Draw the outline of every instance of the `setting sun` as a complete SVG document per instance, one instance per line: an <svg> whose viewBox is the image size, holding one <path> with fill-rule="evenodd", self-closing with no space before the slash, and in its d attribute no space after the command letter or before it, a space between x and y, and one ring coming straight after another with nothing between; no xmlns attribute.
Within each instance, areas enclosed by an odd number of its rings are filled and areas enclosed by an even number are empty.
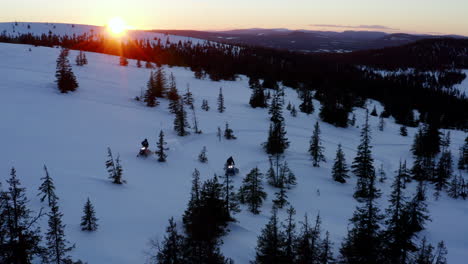
<svg viewBox="0 0 468 264"><path fill-rule="evenodd" d="M108 21L108 28L110 32L114 35L120 36L121 35L128 29L128 27L123 19L119 17L115 17Z"/></svg>

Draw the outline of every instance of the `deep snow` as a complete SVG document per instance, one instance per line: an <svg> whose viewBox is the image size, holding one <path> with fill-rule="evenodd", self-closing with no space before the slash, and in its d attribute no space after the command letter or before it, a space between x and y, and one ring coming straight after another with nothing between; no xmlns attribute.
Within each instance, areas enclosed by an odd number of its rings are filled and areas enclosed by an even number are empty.
<svg viewBox="0 0 468 264"><path fill-rule="evenodd" d="M267 109L253 109L247 104L251 93L245 76L240 76L236 82L214 82L194 79L192 71L182 68L164 68L176 76L179 92L183 93L188 83L194 95L199 125L204 134L179 137L173 131L173 117L167 109L168 102L164 99L157 108L148 108L133 99L144 89L149 76L149 69L135 67L135 61L131 60L128 67L118 66L118 57L91 53L87 53L89 64L83 67L72 65L80 86L75 93L60 94L54 82L55 64L59 49L22 45L0 44L0 163L1 180L7 179L10 168L15 165L18 176L27 189L32 208L37 212L41 206L36 194L43 172L42 168L45 163L55 181L60 206L64 216L67 238L77 246L72 255L90 263L143 263L146 259L147 244L150 238L162 239L169 217L174 216L179 226L189 197L192 170L199 168L203 180L221 172L225 161L232 154L241 172L234 180L237 188L248 171L257 165L264 174L268 167L268 159L260 144L266 140L269 123ZM298 179L298 185L288 192L289 200L297 210L296 220L301 220L306 212L311 220L320 211L324 231L329 229L336 253L356 204L352 196L355 183L355 178L342 185L331 180L331 168L338 143L342 143L348 165L352 162L359 139L360 128L339 128L320 122L327 163L323 163L320 168L314 168L307 151L314 123L318 118L319 102L314 101L316 111L310 116L300 113L294 118L285 110L287 136L291 143L285 157ZM432 187L428 194L432 220L424 233L433 244L444 239L449 250L448 261L453 264L465 264L468 257L466 229L468 218L467 201L450 199L443 193L439 201L434 201ZM371 116L373 154L377 168L382 162L389 179L379 186L384 194L380 200L382 210L386 206L391 183L400 160L406 160L411 165L410 145L416 128L409 128L409 137L399 136L399 126L387 120L384 133L377 130L378 118ZM247 263L254 258L256 239L269 217L275 190L265 184L268 196L260 215L254 216L242 206L243 211L235 217L239 221L230 225L231 230L224 238L223 253L238 263ZM164 130L169 149L167 163L158 163L155 158L141 159L136 156L141 141L147 137L154 150L160 128ZM108 146L121 156L126 184L118 187L109 182L104 164ZM99 230L93 233L81 232L79 226L82 208L88 196L93 201L99 220ZM238 140L218 142L216 135L218 125L223 129L227 120ZM451 131L452 139L451 149L457 161L458 151L466 134L460 131ZM216 100L221 86L225 97L226 112L221 114L216 111ZM209 162L205 165L198 162L197 157L203 146L207 146ZM295 91L286 88L286 104L289 100L298 107L299 101ZM363 124L364 109L356 109L357 125ZM208 99L211 108L208 113L200 109L202 99ZM69 59L73 63L78 51L70 51ZM378 103L369 102L370 109L376 104L379 112L383 109ZM41 221L45 231L47 219ZM415 188L413 182L407 192ZM285 209L279 214L284 217Z"/></svg>

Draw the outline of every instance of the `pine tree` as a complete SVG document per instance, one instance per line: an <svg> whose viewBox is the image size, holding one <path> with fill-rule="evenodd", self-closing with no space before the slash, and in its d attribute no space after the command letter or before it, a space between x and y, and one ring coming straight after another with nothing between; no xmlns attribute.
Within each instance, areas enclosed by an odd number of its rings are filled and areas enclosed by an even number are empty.
<svg viewBox="0 0 468 264"><path fill-rule="evenodd" d="M229 127L228 123L226 121L224 133L224 138L228 140L232 140L237 139L233 132L234 131L230 128Z"/></svg>
<svg viewBox="0 0 468 264"><path fill-rule="evenodd" d="M38 190L41 192L37 194L39 195L37 196L41 196L40 201L43 202L47 197L48 206L51 207L54 200L58 200L58 198L55 193L55 187L52 179L49 174L46 166L44 165L45 176L40 179L43 181L41 185Z"/></svg>
<svg viewBox="0 0 468 264"><path fill-rule="evenodd" d="M84 206L83 211L84 214L81 219L81 230L86 231L96 231L98 227L97 220L98 220L95 215L95 212L94 207L91 202L89 198L87 198L87 200Z"/></svg>
<svg viewBox="0 0 468 264"><path fill-rule="evenodd" d="M0 259L6 263L32 263L32 259L42 254L43 249L40 245L41 240L40 231L38 226L38 222L42 215L42 209L37 216L32 216L33 212L28 207L29 201L26 196L26 189L22 187L20 182L16 175L16 170L12 167L10 177L7 181L8 189L1 194L0 218L4 221L4 226L0 226L0 237L6 240L1 244Z"/></svg>
<svg viewBox="0 0 468 264"><path fill-rule="evenodd" d="M347 178L349 178L348 171L349 171L346 162L344 154L341 147L341 143L340 145L339 143L334 163L332 170L332 176L334 180L341 183L345 183Z"/></svg>
<svg viewBox="0 0 468 264"><path fill-rule="evenodd" d="M206 111L209 111L210 107L209 108L208 101L205 99L202 100L202 104L201 108Z"/></svg>
<svg viewBox="0 0 468 264"><path fill-rule="evenodd" d="M286 137L286 131L283 122L272 122L270 125L268 138L267 142L263 143L266 152L271 155L278 154L282 154L289 146L289 142L287 138Z"/></svg>
<svg viewBox="0 0 468 264"><path fill-rule="evenodd" d="M174 75L171 72L169 80L169 88L167 93L167 97L169 100L169 109L172 114L176 114L177 110L179 106L179 101L180 97L178 93L178 92Z"/></svg>
<svg viewBox="0 0 468 264"><path fill-rule="evenodd" d="M258 238L257 242L255 264L278 264L283 263L285 253L284 250L285 237L284 233L280 228L279 221L277 215L277 209L273 208L271 218L262 231L260 236Z"/></svg>
<svg viewBox="0 0 468 264"><path fill-rule="evenodd" d="M408 134L407 127L404 125L400 127L400 135L406 137Z"/></svg>
<svg viewBox="0 0 468 264"><path fill-rule="evenodd" d="M355 158L351 167L353 172L358 178L358 180L354 196L356 198L365 198L369 196L371 191L369 184L369 180L375 178L375 172L373 164L373 159L371 155L371 151L370 138L371 140L370 131L370 127L368 121L368 114L366 113L365 123L362 129L361 134L361 142L358 147L357 154Z"/></svg>
<svg viewBox="0 0 468 264"><path fill-rule="evenodd" d="M405 211L405 207L407 203L407 199L403 192L405 182L404 175L404 169L402 164L400 161L399 169L392 185L392 190L389 201L389 206L386 210L386 214L387 216L385 221L386 229L384 232L384 236L386 256L389 263L407 263L408 253L416 247L412 242L413 234L407 230L408 219L407 214Z"/></svg>
<svg viewBox="0 0 468 264"><path fill-rule="evenodd" d="M112 179L113 183L116 184L121 184L126 182L122 180L123 171L122 167L120 163L120 158L119 156L114 160L112 153L110 148L108 146L108 159L105 164L108 172L109 174L109 178Z"/></svg>
<svg viewBox="0 0 468 264"><path fill-rule="evenodd" d="M177 226L172 216L169 220L169 224L166 230L166 234L162 242L158 247L158 251L156 257L157 263L166 264L180 264L185 263L184 256L183 251L184 253L184 237L180 234L179 234L177 230Z"/></svg>
<svg viewBox="0 0 468 264"><path fill-rule="evenodd" d="M435 260L435 264L447 264L446 256L448 253L448 251L445 245L444 241L440 241L438 244L436 251Z"/></svg>
<svg viewBox="0 0 468 264"><path fill-rule="evenodd" d="M191 134L187 130L189 127L187 120L186 113L184 109L184 105L182 101L180 99L179 101L178 108L175 116L174 123L174 129L177 133L178 136L185 136L189 134Z"/></svg>
<svg viewBox="0 0 468 264"><path fill-rule="evenodd" d="M207 151L206 146L203 146L202 150L199 155L198 158L198 159L201 163L205 163L208 162L208 157L207 159L206 153Z"/></svg>
<svg viewBox="0 0 468 264"><path fill-rule="evenodd" d="M321 219L319 214L317 214L315 224L313 228L309 226L309 223L307 215L305 215L299 235L296 243L297 263L319 263L320 258L322 253L321 246Z"/></svg>
<svg viewBox="0 0 468 264"><path fill-rule="evenodd" d="M127 58L123 56L120 56L119 61L119 65L122 66L127 66L128 64L129 63Z"/></svg>
<svg viewBox="0 0 468 264"><path fill-rule="evenodd" d="M224 97L222 92L222 88L220 88L218 98L218 105L217 109L219 113L223 113L225 110L224 101Z"/></svg>
<svg viewBox="0 0 468 264"><path fill-rule="evenodd" d="M155 151L155 153L158 157L158 161L161 162L165 162L167 157L167 155L165 152L169 149L165 147L167 144L168 143L164 141L164 134L162 130L161 130L159 134L159 139L157 143L157 151Z"/></svg>
<svg viewBox="0 0 468 264"><path fill-rule="evenodd" d="M153 69L153 66L151 62L147 61L146 60L145 67L145 68L149 69Z"/></svg>
<svg viewBox="0 0 468 264"><path fill-rule="evenodd" d="M372 116L378 116L377 111L375 105L374 106L374 107L371 113L369 114Z"/></svg>
<svg viewBox="0 0 468 264"><path fill-rule="evenodd" d="M267 107L267 103L263 88L260 84L258 80L259 79L256 79L252 81L249 81L250 87L252 90L252 94L250 99L249 104L254 108L258 107L263 108Z"/></svg>
<svg viewBox="0 0 468 264"><path fill-rule="evenodd" d="M284 161L284 163L279 165L279 173L278 177L282 180L286 188L290 189L291 188L295 185L297 184L295 175L289 167L287 161Z"/></svg>
<svg viewBox="0 0 468 264"><path fill-rule="evenodd" d="M353 112L352 117L349 121L349 123L348 121L349 125L354 127L356 123L356 117L354 113Z"/></svg>
<svg viewBox="0 0 468 264"><path fill-rule="evenodd" d="M284 119L282 115L282 111L283 105L281 99L280 93L277 91L276 91L272 99L268 113L271 115L270 120L275 123L279 123L284 121Z"/></svg>
<svg viewBox="0 0 468 264"><path fill-rule="evenodd" d="M217 135L218 141L221 141L222 137L222 134L221 129L218 125L217 130Z"/></svg>
<svg viewBox="0 0 468 264"><path fill-rule="evenodd" d="M78 55L77 56L75 60L77 66L82 66L88 63L87 60L86 56L84 52L80 50Z"/></svg>
<svg viewBox="0 0 468 264"><path fill-rule="evenodd" d="M381 115L380 114L378 127L379 131L384 131L385 123L384 117Z"/></svg>
<svg viewBox="0 0 468 264"><path fill-rule="evenodd" d="M191 110L192 110L193 122L193 127L194 133L198 134L202 134L202 130L199 129L198 124L198 120L196 116L196 112L194 107L192 107Z"/></svg>
<svg viewBox="0 0 468 264"><path fill-rule="evenodd" d="M295 209L292 206L287 209L287 217L286 222L287 223L283 224L285 240L284 241L284 263L294 263L295 257L296 257L295 246L297 238L296 231L296 226L294 218L294 216L296 213Z"/></svg>
<svg viewBox="0 0 468 264"><path fill-rule="evenodd" d="M332 250L333 244L330 240L329 236L329 232L328 231L325 233L325 237L320 246L320 253L318 261L318 263L323 264L333 264L335 260L333 256L333 254Z"/></svg>
<svg viewBox="0 0 468 264"><path fill-rule="evenodd" d="M440 191L446 189L448 183L448 179L452 176L453 172L453 168L452 167L453 165L452 156L451 152L448 150L443 152L441 156L437 165L435 178L434 181L436 192L435 194L438 198Z"/></svg>
<svg viewBox="0 0 468 264"><path fill-rule="evenodd" d="M427 221L431 221L428 212L426 201L426 194L425 185L421 180L418 184L417 189L415 194L412 198L405 206L404 213L405 211L407 221L406 226L407 231L411 234L415 234L425 229L425 225Z"/></svg>
<svg viewBox="0 0 468 264"><path fill-rule="evenodd" d="M69 49L62 49L59 56L57 60L56 72L55 76L57 85L61 93L73 92L78 88L78 84L68 59Z"/></svg>
<svg viewBox="0 0 468 264"><path fill-rule="evenodd" d="M48 214L49 218L48 223L48 230L46 234L46 258L48 263L53 263L57 264L70 263L71 261L69 253L74 247L74 245L70 246L68 241L66 240L64 230L65 226L62 222L63 215L60 211L56 201L54 200L50 213Z"/></svg>
<svg viewBox="0 0 468 264"><path fill-rule="evenodd" d="M262 181L263 175L257 167L249 172L243 180L242 185L239 190L239 195L238 193L240 203L248 205L249 211L255 214L259 214L260 212L259 208L261 207L263 202L267 196L266 192L264 192L263 187Z"/></svg>
<svg viewBox="0 0 468 264"><path fill-rule="evenodd" d="M165 73L162 67L158 67L158 68L153 78L154 78L154 88L153 86L154 92L154 96L161 98L162 98L166 95L167 89L167 85L166 80Z"/></svg>
<svg viewBox="0 0 468 264"><path fill-rule="evenodd" d="M273 201L274 206L280 209L290 203L287 200L288 197L286 191L285 185L283 180L282 178L279 182L279 189L275 194L275 198Z"/></svg>
<svg viewBox="0 0 468 264"><path fill-rule="evenodd" d="M310 141L309 153L311 154L313 162L313 166L315 167L319 167L321 161L326 162L324 154L323 156L323 151L324 149L321 143L320 136L320 129L318 121L314 124L314 129L312 137Z"/></svg>
<svg viewBox="0 0 468 264"><path fill-rule="evenodd" d="M373 176L369 178L367 187L368 191L367 195L360 201L361 205L357 207L350 221L352 228L348 232L347 236L342 244L340 251L340 263L356 264L367 263L380 263L383 261L381 253L382 251L382 244L380 226L383 217L380 213L377 203L380 193L375 186L375 178Z"/></svg>
<svg viewBox="0 0 468 264"><path fill-rule="evenodd" d="M234 220L233 215L239 212L240 212L239 202L238 197L234 190L234 187L232 183L232 177L229 173L225 173L224 176L220 176L223 180L222 185L222 195L225 203L225 207L227 211L227 215L232 219Z"/></svg>
<svg viewBox="0 0 468 264"><path fill-rule="evenodd" d="M466 170L468 173L468 135L465 139L465 143L464 144L460 149L460 153L458 163L458 169L461 170Z"/></svg>
<svg viewBox="0 0 468 264"><path fill-rule="evenodd" d="M300 111L305 113L308 115L314 112L314 106L312 100L312 92L309 90L304 89L302 92L302 97L301 95L302 102L299 106Z"/></svg>
<svg viewBox="0 0 468 264"><path fill-rule="evenodd" d="M297 111L294 105L293 104L291 111L290 112L291 116L296 117L297 117Z"/></svg>
<svg viewBox="0 0 468 264"><path fill-rule="evenodd" d="M194 108L194 102L193 95L190 90L189 84L187 84L187 87L186 92L183 96L183 100L184 104L185 104L190 107L189 108L193 110Z"/></svg>
<svg viewBox="0 0 468 264"><path fill-rule="evenodd" d="M147 106L152 107L159 105L159 102L156 97L156 89L155 76L154 72L150 72L150 77L147 83L147 88L146 92L144 96L144 102L146 102Z"/></svg>

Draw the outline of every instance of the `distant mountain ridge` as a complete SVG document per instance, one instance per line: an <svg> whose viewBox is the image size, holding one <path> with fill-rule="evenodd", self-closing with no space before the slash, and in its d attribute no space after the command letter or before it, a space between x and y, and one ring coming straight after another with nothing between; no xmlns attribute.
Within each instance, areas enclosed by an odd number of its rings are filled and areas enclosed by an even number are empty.
<svg viewBox="0 0 468 264"><path fill-rule="evenodd" d="M457 35L446 35L442 36L430 35L421 35L402 33L388 33L376 31L346 31L342 32L324 31L278 29L270 29L255 28L251 29L240 29L221 31L170 30L150 30L155 32L196 38L233 44L238 44L260 46L271 48L311 53L318 52L328 52L339 53L363 50L378 49L403 45L427 38L446 38L448 37L466 39L466 37Z"/></svg>

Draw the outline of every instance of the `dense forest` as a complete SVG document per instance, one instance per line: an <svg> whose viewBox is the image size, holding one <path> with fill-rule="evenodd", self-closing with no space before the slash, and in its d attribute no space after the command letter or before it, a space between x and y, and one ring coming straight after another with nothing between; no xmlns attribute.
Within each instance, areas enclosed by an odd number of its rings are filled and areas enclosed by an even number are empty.
<svg viewBox="0 0 468 264"><path fill-rule="evenodd" d="M384 117L393 116L397 123L409 126L416 126L419 121L434 123L437 127L466 129L468 125L468 98L452 87L465 79L466 75L454 67L466 67L466 59L458 54L466 49L466 40L444 39L424 40L401 47L389 48L378 51L370 51L356 52L345 55L323 54L305 54L259 47L233 46L211 42L196 45L190 42L164 43L161 39L128 41L122 42L99 35L88 34L68 36L60 36L50 33L39 36L28 34L13 36L3 33L0 37L0 42L18 43L42 46L61 46L72 49L116 55L127 58L149 61L161 65L189 67L197 78L209 78L215 81L224 80L235 80L240 73L252 79L261 79L263 88L277 88L279 83L300 90L315 91L314 97L322 102L332 120L322 119L338 126L347 126L348 115L353 107L361 107L367 98L380 101L385 106ZM411 66L411 70L388 72L382 75L382 70L407 69ZM420 116L414 116L413 109L419 110ZM378 67L362 67L366 65Z"/></svg>

